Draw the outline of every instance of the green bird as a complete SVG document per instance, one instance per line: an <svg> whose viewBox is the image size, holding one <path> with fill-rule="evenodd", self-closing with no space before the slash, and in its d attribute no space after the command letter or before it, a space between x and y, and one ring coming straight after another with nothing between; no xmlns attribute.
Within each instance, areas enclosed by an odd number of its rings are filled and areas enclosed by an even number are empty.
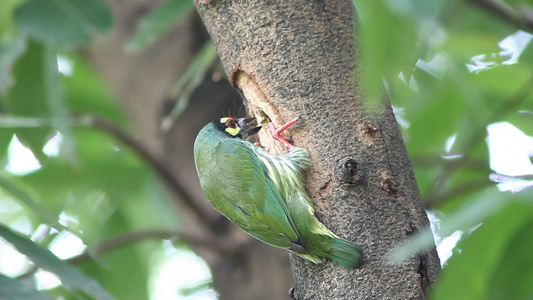
<svg viewBox="0 0 533 300"><path fill-rule="evenodd" d="M199 132L194 145L194 154L196 167L201 186L207 198L217 210L235 224L252 236L263 242L273 246L286 249L297 255L314 263L322 263L326 260L330 260L347 269L354 269L359 267L363 251L356 245L337 236L316 219L314 204L305 191L304 182L301 172L310 166L309 154L306 149L295 147L279 134L299 120L295 119L275 130L271 122L269 128L273 137L289 149L287 154L279 156L272 155L244 138L256 134L262 127L251 127L254 118L241 118L225 117L209 123Z"/></svg>

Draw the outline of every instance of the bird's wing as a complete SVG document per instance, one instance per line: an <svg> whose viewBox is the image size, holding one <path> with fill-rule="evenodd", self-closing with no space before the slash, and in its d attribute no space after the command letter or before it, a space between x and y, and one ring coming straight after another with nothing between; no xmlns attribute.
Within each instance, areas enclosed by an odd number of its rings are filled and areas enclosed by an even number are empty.
<svg viewBox="0 0 533 300"><path fill-rule="evenodd" d="M203 187L207 197L220 212L237 225L253 236L266 243L283 248L291 248L293 243L298 241L297 231L291 221L286 205L271 179L266 174L266 170L251 148L245 142L231 139L225 139L220 142L213 154L211 170L207 171L209 175L204 177Z"/></svg>

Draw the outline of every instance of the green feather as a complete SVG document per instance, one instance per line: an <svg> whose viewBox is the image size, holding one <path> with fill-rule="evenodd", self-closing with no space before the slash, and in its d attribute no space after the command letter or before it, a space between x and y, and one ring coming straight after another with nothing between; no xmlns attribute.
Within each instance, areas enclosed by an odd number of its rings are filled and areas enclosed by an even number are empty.
<svg viewBox="0 0 533 300"><path fill-rule="evenodd" d="M200 183L207 198L217 210L242 229L254 237L270 245L287 249L295 254L315 263L331 260L348 269L353 269L359 267L362 251L358 246L348 241L339 238L316 219L314 205L306 193L301 171L311 166L307 150L294 146L287 155L273 156L249 142L233 137L221 130L213 122L206 125L197 136L194 147L195 161Z"/></svg>
<svg viewBox="0 0 533 300"><path fill-rule="evenodd" d="M355 269L360 265L360 261L362 257L362 250L356 245L348 241L338 238L332 238L329 242L333 250L331 254L327 257L330 259L340 265L348 269Z"/></svg>

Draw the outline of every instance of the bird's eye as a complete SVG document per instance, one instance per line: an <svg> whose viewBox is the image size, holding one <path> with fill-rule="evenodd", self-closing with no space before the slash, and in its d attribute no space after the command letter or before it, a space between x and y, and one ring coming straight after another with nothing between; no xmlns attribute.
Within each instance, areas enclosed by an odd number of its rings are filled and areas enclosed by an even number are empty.
<svg viewBox="0 0 533 300"><path fill-rule="evenodd" d="M225 124L226 127L235 128L236 128L236 124L234 120L232 119L228 119Z"/></svg>

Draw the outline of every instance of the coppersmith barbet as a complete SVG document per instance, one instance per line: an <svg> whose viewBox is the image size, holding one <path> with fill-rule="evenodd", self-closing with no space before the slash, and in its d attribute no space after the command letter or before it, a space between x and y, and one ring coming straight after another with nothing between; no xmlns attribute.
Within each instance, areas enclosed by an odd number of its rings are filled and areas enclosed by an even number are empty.
<svg viewBox="0 0 533 300"><path fill-rule="evenodd" d="M201 186L207 198L217 210L250 235L270 245L286 249L299 256L315 263L321 263L329 259L348 269L354 269L359 266L362 255L360 247L337 236L316 219L314 204L305 191L304 182L301 172L310 166L309 154L306 149L295 147L279 134L299 119L294 119L276 130L270 122L269 129L273 137L289 149L287 154L279 156L271 155L263 149L243 139L258 132L262 127L252 127L253 118L241 118L225 117L209 123L200 131L195 141L194 150L195 163Z"/></svg>

